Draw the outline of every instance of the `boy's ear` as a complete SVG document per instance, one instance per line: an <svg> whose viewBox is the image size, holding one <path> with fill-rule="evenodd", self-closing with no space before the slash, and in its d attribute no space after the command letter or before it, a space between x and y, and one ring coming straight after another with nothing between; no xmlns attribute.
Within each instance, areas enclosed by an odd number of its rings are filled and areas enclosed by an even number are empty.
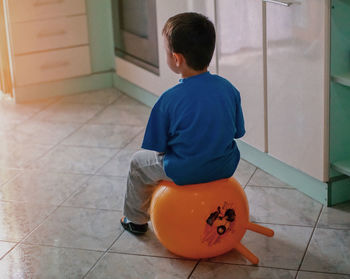
<svg viewBox="0 0 350 279"><path fill-rule="evenodd" d="M180 53L174 53L173 51L173 58L174 56L176 66L178 67L185 61L184 56Z"/></svg>

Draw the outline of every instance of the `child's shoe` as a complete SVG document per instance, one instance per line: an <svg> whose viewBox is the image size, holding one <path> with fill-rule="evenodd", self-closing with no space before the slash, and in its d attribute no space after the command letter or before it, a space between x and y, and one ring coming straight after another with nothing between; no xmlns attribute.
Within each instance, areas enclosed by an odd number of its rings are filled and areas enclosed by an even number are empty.
<svg viewBox="0 0 350 279"><path fill-rule="evenodd" d="M124 217L121 218L120 222L124 229L134 234L144 234L148 229L148 223L142 224L137 224L133 223L124 216Z"/></svg>

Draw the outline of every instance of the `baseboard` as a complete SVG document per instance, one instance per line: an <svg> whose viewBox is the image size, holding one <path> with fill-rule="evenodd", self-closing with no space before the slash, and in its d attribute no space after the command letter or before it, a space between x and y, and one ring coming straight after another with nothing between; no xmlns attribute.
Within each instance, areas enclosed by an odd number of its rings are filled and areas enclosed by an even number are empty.
<svg viewBox="0 0 350 279"><path fill-rule="evenodd" d="M238 140L237 143L241 153L241 157L261 169L302 192L325 205L328 205L328 184L318 180L286 164L272 157L266 153L260 151L240 140Z"/></svg>
<svg viewBox="0 0 350 279"><path fill-rule="evenodd" d="M46 99L58 96L62 96L88 91L101 89L105 88L109 88L113 87L113 77L112 79L113 72L103 72L81 77L74 78L51 82L38 84L29 85L24 87L19 87L15 88L14 93L14 99L16 103L23 103L42 99Z"/></svg>
<svg viewBox="0 0 350 279"><path fill-rule="evenodd" d="M142 88L114 74L113 77L113 86L131 97L138 100L139 101L150 107L153 107L156 102L158 98L158 96L149 92Z"/></svg>

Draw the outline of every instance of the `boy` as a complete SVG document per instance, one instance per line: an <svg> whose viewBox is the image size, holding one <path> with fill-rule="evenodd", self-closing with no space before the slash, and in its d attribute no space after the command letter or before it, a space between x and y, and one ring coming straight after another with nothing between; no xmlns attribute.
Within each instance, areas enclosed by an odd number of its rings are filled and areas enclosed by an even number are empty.
<svg viewBox="0 0 350 279"><path fill-rule="evenodd" d="M146 150L135 153L131 161L124 204L124 216L121 220L122 226L131 233L140 234L147 232L149 217L148 210L154 188L160 180L171 180L179 185L209 182L214 180L231 177L236 169L241 155L233 138L241 138L245 133L243 116L241 107L240 94L231 83L219 76L210 74L207 70L215 48L215 30L213 24L205 16L195 13L182 13L169 18L163 29L163 33L168 65L173 72L180 74L182 78L178 84L162 94L153 108L146 129L142 146Z"/></svg>

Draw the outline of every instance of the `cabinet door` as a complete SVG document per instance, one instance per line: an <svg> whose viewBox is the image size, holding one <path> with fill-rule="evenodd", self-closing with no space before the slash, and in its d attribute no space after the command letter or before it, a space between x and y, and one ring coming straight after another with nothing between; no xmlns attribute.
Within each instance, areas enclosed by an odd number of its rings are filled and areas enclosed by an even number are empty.
<svg viewBox="0 0 350 279"><path fill-rule="evenodd" d="M267 31L267 90L268 112L268 152L274 157L322 181L326 181L328 177L328 81L329 77L328 62L329 50L328 46L329 38L329 0L307 0L273 1L265 0L266 4Z"/></svg>
<svg viewBox="0 0 350 279"><path fill-rule="evenodd" d="M246 130L246 134L242 140L262 151L266 151L265 144L264 82L263 67L263 22L262 1L252 0L221 0L216 2L217 39L218 41L218 70L219 74L227 79L237 87L241 94L242 106L244 114Z"/></svg>

